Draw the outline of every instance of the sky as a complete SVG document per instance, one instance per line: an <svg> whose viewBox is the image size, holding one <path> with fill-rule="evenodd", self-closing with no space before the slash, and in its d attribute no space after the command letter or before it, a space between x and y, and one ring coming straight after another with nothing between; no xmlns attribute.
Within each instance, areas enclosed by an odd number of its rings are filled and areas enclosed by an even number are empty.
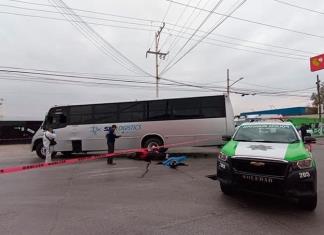
<svg viewBox="0 0 324 235"><path fill-rule="evenodd" d="M266 109L310 105L310 95L316 91L316 75L324 79L324 70L310 73L309 58L324 53L324 30L322 23L324 16L324 2L320 0L305 1L301 0L173 0L110 0L100 1L64 0L65 4L82 18L77 22L69 22L71 15L62 15L62 8L53 7L53 4L63 4L60 0L27 0L23 1L9 0L0 0L0 71L0 84L0 98L4 99L1 112L5 119L33 119L42 120L49 108L55 105L61 105L155 99L155 56L151 54L146 55L147 49L155 50L154 39L155 32L166 22L160 35L159 50L168 54L165 59L159 61L160 83L160 98L186 97L222 94L226 91L227 68L232 83L244 77L232 86L230 96L235 114L242 112ZM13 73L13 71L22 71L47 73L72 74L78 77L67 77L39 74ZM296 5L313 11L293 7L284 3ZM127 80L129 82L107 81L107 79ZM82 21L88 22L88 27Z"/></svg>

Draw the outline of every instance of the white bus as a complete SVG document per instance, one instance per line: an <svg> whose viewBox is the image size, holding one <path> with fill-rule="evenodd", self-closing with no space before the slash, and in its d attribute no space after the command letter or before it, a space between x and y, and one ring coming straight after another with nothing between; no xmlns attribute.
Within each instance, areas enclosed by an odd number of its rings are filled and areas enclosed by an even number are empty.
<svg viewBox="0 0 324 235"><path fill-rule="evenodd" d="M56 106L50 109L41 128L35 134L32 140L31 149L36 152L40 158L44 158L45 154L42 139L44 128L49 127L53 128L57 136L56 140L57 144L54 148L55 152L60 152L64 155L69 155L73 153L78 153L96 151L105 151L107 147L105 136L109 127L115 123L117 126L117 133L122 136L116 142L115 149L120 150L146 148L155 145L167 145L183 142L195 142L191 146L204 146L221 144L221 135L231 135L234 131L234 116L232 107L228 96L224 95L210 96L168 99L128 102L94 104L61 106Z"/></svg>

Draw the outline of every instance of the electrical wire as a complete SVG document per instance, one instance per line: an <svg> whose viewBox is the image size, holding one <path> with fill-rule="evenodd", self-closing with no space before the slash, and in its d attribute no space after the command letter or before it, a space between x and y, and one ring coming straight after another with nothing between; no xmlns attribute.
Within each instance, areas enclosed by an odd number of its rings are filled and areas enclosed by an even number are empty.
<svg viewBox="0 0 324 235"><path fill-rule="evenodd" d="M294 4L284 1L278 0L271 0L281 4L288 5L288 6L304 10L311 12L316 13L323 15L324 15L324 12L311 9L307 8Z"/></svg>
<svg viewBox="0 0 324 235"><path fill-rule="evenodd" d="M83 15L79 15L80 17L97 20L103 21L107 21L117 23L122 23L134 25L140 26L151 27L158 27L156 26L150 25L142 23L133 22L118 20L104 18L100 17L96 17ZM39 9L30 8L15 6L4 4L0 4L0 7L4 7L17 9L24 10L40 12L50 13L57 14L62 14L58 11L55 11ZM66 15L72 15L74 14L68 13L63 13Z"/></svg>
<svg viewBox="0 0 324 235"><path fill-rule="evenodd" d="M210 12L202 21L192 34L180 49L176 52L174 57L173 58L165 67L161 72L161 76L166 70L173 62L177 57L180 52L181 54L181 52L187 45L200 29L208 20L212 15L212 11L213 12L219 7L223 0L219 0L215 5Z"/></svg>
<svg viewBox="0 0 324 235"><path fill-rule="evenodd" d="M225 48L242 51L258 54L271 56L281 58L291 59L296 60L303 61L308 60L306 57L302 58L301 57L297 57L281 55L270 53L263 52L252 50L230 46L225 45L217 44L213 42L207 41L202 41L201 43L209 44L215 46ZM191 39L194 41L199 41L201 40L195 39ZM258 50L268 51L270 51L265 49L260 49ZM244 47L243 45L242 47Z"/></svg>
<svg viewBox="0 0 324 235"><path fill-rule="evenodd" d="M138 21L146 22L150 23L149 25L139 24L147 27L157 27L152 25L152 23L160 24L165 21L156 21L158 20L139 18L119 15L101 12L85 10L74 8L70 8L76 11L84 12L109 16L120 18L130 19ZM212 35L220 37L228 38L229 39L242 41L250 43L282 49L295 51L307 53L312 55L318 52L313 52L307 51L291 48L275 45L264 43L248 40L246 40L239 38L226 35L213 33ZM89 24L111 27L130 29L136 30L151 31L151 32L156 30L151 29L137 28L133 27L129 27L114 25L110 25L91 22L86 22ZM32 3L24 1L14 0L7 0L7 1L33 5L44 6L53 8L55 6L46 4ZM184 28L190 30L194 30L196 29L184 26L180 26L170 22L164 22L168 25L174 26L180 28L181 30ZM39 17L37 16L23 14L19 14L7 12L0 12L4 14L11 14L32 17ZM65 19L46 17L39 16L40 18L56 20L65 20ZM131 22L123 21L119 21L122 23L127 23L132 24ZM31 10L36 11L40 9L36 9L28 8ZM167 27L166 27L167 30L173 30ZM207 33L201 30L200 33ZM171 2L169 2L169 6L171 6ZM105 20L111 21L109 18ZM181 31L177 30L176 32L178 33ZM192 8L196 11L198 9ZM99 19L105 19L104 17ZM317 13L322 13L321 11ZM88 17L83 15L82 15L84 17ZM283 1L279 1L283 3ZM272 0L275 1L277 0Z"/></svg>
<svg viewBox="0 0 324 235"><path fill-rule="evenodd" d="M81 9L77 8L69 8L75 11L89 13L97 14L102 15L111 16L119 18L124 18L141 21L152 22L160 24L162 22L152 20L150 19L137 18L137 17L122 16L120 15L103 12L94 11ZM7 0L7 1L20 3L25 4L40 6L43 6L53 8L63 8L64 10L64 7L60 6L58 7L48 4L39 3L35 3L23 1L17 0Z"/></svg>
<svg viewBox="0 0 324 235"><path fill-rule="evenodd" d="M172 42L170 44L167 50L168 51L172 51L174 47L178 44L178 42L177 38L179 38L179 35L183 33L189 21L192 17L196 10L194 9L193 9L190 15L187 19L184 25L174 38ZM162 50L164 45L165 45L167 41L167 39L161 47L161 51ZM198 7L200 4L202 0L199 0L199 1L196 6ZM173 31L177 25L178 27L177 23L175 25L174 23ZM184 13L184 10L187 8L184 8L183 11ZM199 12L200 14L200 11ZM170 34L169 35L170 37Z"/></svg>
<svg viewBox="0 0 324 235"><path fill-rule="evenodd" d="M23 76L28 78L32 78L41 79L48 81L73 82L79 82L83 83L86 81L61 79L53 78L54 77L72 78L73 79L77 78L79 79L88 80L118 82L118 84L112 83L94 83L97 85L108 85L112 84L118 86L119 84L124 85L133 86L134 82L137 87L139 83L140 84L145 84L154 85L154 82L146 81L136 81L123 79L95 77L82 76L67 74L57 73L39 72L44 70L39 69L38 72L26 71L26 69L21 71L22 70L16 70L0 69L0 74L4 73L8 76L7 74L11 74L14 76ZM184 87L184 86L196 88L203 89L211 91L223 92L227 89L223 86L216 86L191 83L188 83L165 78L160 78L163 80L168 81L173 83L161 83L162 86L168 86L172 87L177 86ZM314 89L314 87L305 88L294 90L285 89L281 91L273 92L275 91L262 91L255 89L232 88L233 92L240 94L244 92L256 93L263 94L282 94L294 92L299 92ZM123 84L121 83L133 83L131 84ZM253 84L253 86L258 86L257 84ZM86 84L92 84L88 82L87 82Z"/></svg>
<svg viewBox="0 0 324 235"><path fill-rule="evenodd" d="M296 51L303 52L303 53L316 54L315 52L310 52L296 49L290 48L274 45L257 42L241 39L225 35L215 34L210 34L235 40L244 41L251 43L254 43L260 45L278 48L286 50ZM118 28L130 29L134 30L147 31L154 32L154 30L147 29L141 28L130 27L114 25L102 24L101 23L87 22L88 24ZM35 18L52 19L50 20L68 21L65 19L39 16L15 13L4 12L0 11L0 15L1 13L19 16L31 17ZM219 40L215 39L209 39L208 37L208 40L213 40L229 44L238 45L238 46L254 48L254 47L242 45L234 43ZM242 49L238 49L233 47L226 47L221 45L217 45L217 46L227 48L244 51ZM255 47L255 49L259 50L270 51L274 51L272 50L271 50L260 48ZM79 23L83 23L80 21L74 20L70 20L70 22ZM246 51L254 53L258 53L253 51L245 50ZM290 54L292 53L278 52L281 53L286 54ZM179 30L175 30L176 32L180 32ZM262 53L262 54L267 55L266 53ZM181 37L187 39L189 38L183 37ZM201 32L205 32L203 31L198 31ZM292 59L288 57L287 57L287 58ZM276 55L271 55L274 56Z"/></svg>
<svg viewBox="0 0 324 235"><path fill-rule="evenodd" d="M72 14L74 18L82 22L81 26L81 30L85 30L82 32L87 32L91 35L96 39L101 42L110 53L112 59L113 58L115 61L119 61L118 63L129 70L132 70L129 68L133 68L144 74L153 76L145 71L133 62L113 46L92 28L79 16L61 0L55 1L57 0L48 0L53 2L56 6L60 6L68 12ZM77 29L81 32L79 27L73 23L71 22ZM68 17L61 12L64 17L68 19ZM123 62L121 63L120 62L121 60Z"/></svg>
<svg viewBox="0 0 324 235"><path fill-rule="evenodd" d="M217 12L213 12L213 14L229 17L229 18L234 19L238 21L241 21L250 23L264 26L277 29L286 31L294 33L308 36L313 37L324 39L324 36L300 31L282 27L280 26L273 25L260 22L247 19L233 16L227 15L229 14L224 14ZM211 12L210 10L199 8L196 7L191 5L189 6L183 3L171 0L165 0L167 1L176 4L193 8L206 12Z"/></svg>
<svg viewBox="0 0 324 235"><path fill-rule="evenodd" d="M127 87L127 89L143 89L154 88L154 86L133 85L125 84L104 83L92 82L77 81L73 80L57 79L53 79L37 77L31 77L9 76L4 76L0 75L0 80L17 81L23 81L41 83L58 85L62 84L63 85L73 85L89 87L89 86L94 87L106 87L106 86L110 87L123 88ZM213 92L214 94L214 91L201 90L193 89L178 88L172 87L167 87L163 84L162 83L161 89L167 88L167 90L177 91L200 92Z"/></svg>
<svg viewBox="0 0 324 235"><path fill-rule="evenodd" d="M207 37L215 30L221 25L236 11L248 0L243 0L227 15L222 19L208 32L199 40L179 58L174 62L172 61L162 70L161 74L163 74L170 70L173 67L195 48ZM197 32L196 30L193 34L184 45L176 54L174 58L176 58L189 42L193 37L196 33ZM216 5L212 11L209 11L208 17L207 20L209 18L211 14L213 14L219 5ZM200 25L197 29L199 30L202 25ZM220 3L221 3L221 1L217 2Z"/></svg>
<svg viewBox="0 0 324 235"><path fill-rule="evenodd" d="M299 56L305 58L305 59L309 59L310 54L307 55L294 53L282 51L270 49L267 49L253 46L243 45L238 43L230 42L213 38L209 37L206 40L217 42L220 42L226 44L234 45L242 47L250 48L252 49L261 50L265 51L272 52L289 55L295 56ZM202 38L202 36L198 36L198 34L195 39L192 40L197 40ZM183 38L188 39L188 37L182 36L177 36ZM184 33L187 34L189 33Z"/></svg>
<svg viewBox="0 0 324 235"><path fill-rule="evenodd" d="M47 76L48 77L58 77L71 78L75 79L75 78L88 80L105 81L109 81L127 83L152 84L154 86L155 82L137 80L135 81L133 80L119 79L108 77L106 76L105 78L101 77L93 77L76 75L57 73L40 72L24 71L16 70L0 69L0 73L18 74L27 75ZM162 85L171 86L185 86L180 84L176 85L173 83L161 83ZM52 80L54 79L50 78L48 79ZM70 81L72 80L67 80Z"/></svg>
<svg viewBox="0 0 324 235"><path fill-rule="evenodd" d="M56 79L44 77L37 77L25 75L21 76L13 75L6 75L4 76L0 74L0 80L19 81L23 81L54 84L56 85L63 84L71 85L90 86L98 86L102 87L105 86L121 88L126 88L124 87L135 89L139 88L142 89L153 88L155 84L150 84L153 86L147 86L141 85L113 83L94 82L80 81L64 79ZM311 97L308 95L304 95L288 94L292 92L303 91L310 89L314 89L314 87L309 88L289 91L285 93L281 92L280 94L275 92L255 91L253 92L244 90L238 91L234 90L230 92L234 94L245 95L250 95L273 96L277 96L279 95L285 97ZM180 85L185 85L190 87L204 89L202 90L197 90L169 87L166 89L171 90L180 91L201 92L213 92L213 93L217 92L226 93L225 89L206 89L202 86L188 84L181 82L176 82ZM166 88L165 85L167 84L161 84L162 88ZM163 80L174 81L170 79L165 79Z"/></svg>
<svg viewBox="0 0 324 235"><path fill-rule="evenodd" d="M34 15L18 13L8 12L4 11L0 11L0 14L13 15L18 16L22 16L32 18L48 19L52 20L61 21L68 21L68 20L61 18L50 17L46 16ZM150 29L141 28L135 27L131 27L118 25L106 24L102 23L90 22L87 21L88 24L100 26L110 27L123 29L127 29L143 31L150 31L152 32L156 30ZM75 21L75 20L71 22L80 23L82 23L82 21Z"/></svg>
<svg viewBox="0 0 324 235"><path fill-rule="evenodd" d="M90 73L80 72L64 71L43 69L27 68L18 67L8 66L1 66L0 64L0 69L17 70L35 71L40 72L46 72L53 73L66 74L79 75L86 76L105 77L145 77L149 77L147 76L124 74L116 74L98 73Z"/></svg>

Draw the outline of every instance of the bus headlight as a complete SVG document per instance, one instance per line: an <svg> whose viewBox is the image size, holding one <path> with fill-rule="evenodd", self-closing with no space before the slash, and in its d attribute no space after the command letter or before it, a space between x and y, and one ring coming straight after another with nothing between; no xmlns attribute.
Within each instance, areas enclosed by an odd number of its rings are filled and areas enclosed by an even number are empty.
<svg viewBox="0 0 324 235"><path fill-rule="evenodd" d="M226 162L228 160L228 156L222 153L219 153L218 158L221 162L222 161Z"/></svg>
<svg viewBox="0 0 324 235"><path fill-rule="evenodd" d="M312 167L312 159L310 158L308 158L306 159L293 162L292 166L294 170L298 170L310 168Z"/></svg>

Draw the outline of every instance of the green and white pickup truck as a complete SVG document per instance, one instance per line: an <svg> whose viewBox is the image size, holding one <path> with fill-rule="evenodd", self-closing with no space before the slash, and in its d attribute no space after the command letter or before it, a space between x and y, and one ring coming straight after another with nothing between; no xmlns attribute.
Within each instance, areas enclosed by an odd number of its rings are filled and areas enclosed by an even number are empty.
<svg viewBox="0 0 324 235"><path fill-rule="evenodd" d="M229 141L223 146L217 159L217 179L219 180L221 189L225 194L230 194L238 190L252 191L269 194L274 194L289 197L297 198L302 207L309 210L315 210L317 202L316 163L310 151L305 147L305 143L314 143L315 139L311 137L305 137L303 142L298 132L292 124L288 122L273 122L269 123L259 122L245 123L240 126L232 137L224 137L224 140Z"/></svg>

